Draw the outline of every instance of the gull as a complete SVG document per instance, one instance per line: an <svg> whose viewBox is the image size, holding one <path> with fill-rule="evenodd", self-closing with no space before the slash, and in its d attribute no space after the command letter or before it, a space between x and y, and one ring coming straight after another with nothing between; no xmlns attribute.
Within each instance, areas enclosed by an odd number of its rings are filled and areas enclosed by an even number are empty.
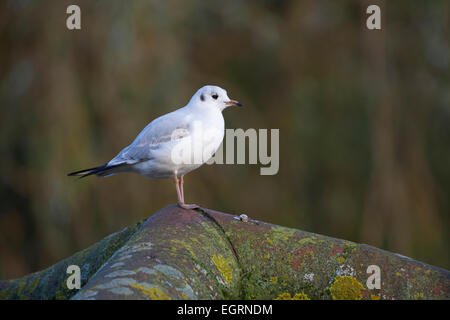
<svg viewBox="0 0 450 320"><path fill-rule="evenodd" d="M132 143L121 151L111 160L103 165L70 173L67 176L79 176L80 179L91 175L102 177L110 176L117 173L132 172L140 174L148 178L159 179L173 178L176 189L178 206L185 209L194 209L200 207L195 204L185 204L183 187L184 181L184 175L196 169L208 161L217 150L222 142L224 135L224 119L221 111L230 106L242 106L241 102L228 98L227 91L217 86L207 85L198 90L192 97L186 106L164 115L151 121L139 134Z"/></svg>

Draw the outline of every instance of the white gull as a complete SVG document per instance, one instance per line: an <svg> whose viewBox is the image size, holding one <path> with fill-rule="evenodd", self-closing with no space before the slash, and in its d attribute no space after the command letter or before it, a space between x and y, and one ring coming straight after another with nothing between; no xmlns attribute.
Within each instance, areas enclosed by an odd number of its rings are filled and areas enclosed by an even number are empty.
<svg viewBox="0 0 450 320"><path fill-rule="evenodd" d="M184 204L183 176L204 164L218 149L224 137L224 120L222 111L229 106L243 106L240 102L230 99L225 90L217 86L208 85L201 88L195 93L186 106L164 115L150 122L140 133L131 144L118 153L116 157L103 165L70 173L67 175L85 177L91 175L105 177L122 172L134 172L150 178L173 178L175 182L179 206L185 209L199 208L194 204Z"/></svg>

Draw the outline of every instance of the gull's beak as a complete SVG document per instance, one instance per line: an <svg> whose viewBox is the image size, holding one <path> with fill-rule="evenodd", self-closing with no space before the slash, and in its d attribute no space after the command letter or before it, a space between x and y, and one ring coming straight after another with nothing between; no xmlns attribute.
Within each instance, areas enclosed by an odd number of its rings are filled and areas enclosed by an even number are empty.
<svg viewBox="0 0 450 320"><path fill-rule="evenodd" d="M224 103L228 106L237 106L242 107L243 105L242 103L236 100L231 100L227 102Z"/></svg>

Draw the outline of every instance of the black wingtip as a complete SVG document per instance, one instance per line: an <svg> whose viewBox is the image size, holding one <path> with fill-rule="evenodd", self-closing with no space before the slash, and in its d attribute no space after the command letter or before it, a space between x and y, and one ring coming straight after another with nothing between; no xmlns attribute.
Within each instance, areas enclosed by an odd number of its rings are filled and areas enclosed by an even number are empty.
<svg viewBox="0 0 450 320"><path fill-rule="evenodd" d="M77 176L82 175L78 178L80 179L87 176L91 175L103 170L107 167L107 163L103 165L91 168L72 172L67 174L67 176Z"/></svg>
<svg viewBox="0 0 450 320"><path fill-rule="evenodd" d="M126 163L121 163L112 165L108 165L108 163L106 163L106 164L88 169L81 170L69 173L67 176L79 176L78 180L85 177L96 174L94 175L104 176L104 173L108 171L109 170L126 165Z"/></svg>

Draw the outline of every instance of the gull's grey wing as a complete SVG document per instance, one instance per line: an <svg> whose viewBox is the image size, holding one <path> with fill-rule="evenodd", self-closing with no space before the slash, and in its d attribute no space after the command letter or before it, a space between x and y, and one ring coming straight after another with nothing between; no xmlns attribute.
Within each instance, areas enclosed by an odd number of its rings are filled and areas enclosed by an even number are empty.
<svg viewBox="0 0 450 320"><path fill-rule="evenodd" d="M163 147L164 143L186 137L190 134L190 125L191 116L185 113L183 109L178 109L178 110L162 116L152 121L145 127L131 144L118 153L119 154L108 163L112 165L121 163L132 164L152 159L152 150Z"/></svg>

